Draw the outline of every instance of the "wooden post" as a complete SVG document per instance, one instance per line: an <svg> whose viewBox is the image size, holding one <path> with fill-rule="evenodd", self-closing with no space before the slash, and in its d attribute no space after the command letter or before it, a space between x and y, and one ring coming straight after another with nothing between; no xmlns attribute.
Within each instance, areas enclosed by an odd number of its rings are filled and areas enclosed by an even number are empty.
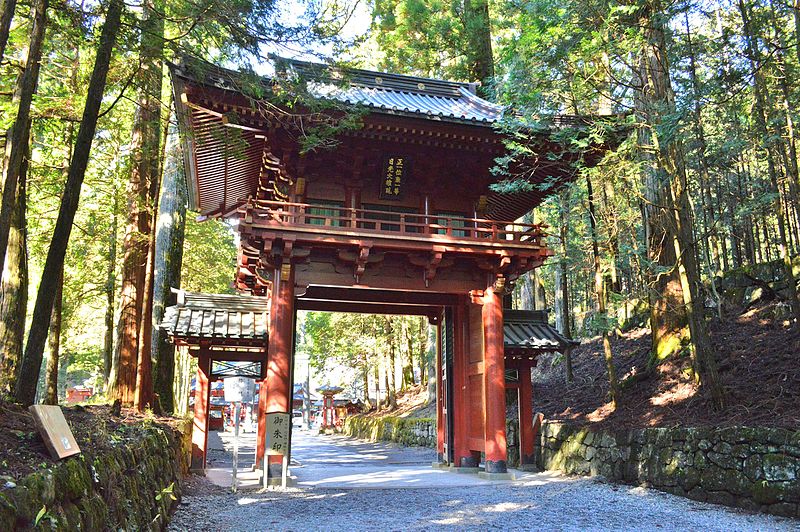
<svg viewBox="0 0 800 532"><path fill-rule="evenodd" d="M266 379L259 381L259 390L257 418L257 434L256 457L255 469L261 469L263 466L263 461L265 453L266 443L266 416L267 394L267 386Z"/></svg>
<svg viewBox="0 0 800 532"><path fill-rule="evenodd" d="M445 419L443 410L445 397L444 399L443 381L442 377L444 368L442 362L443 355L442 350L442 335L443 331L442 324L442 319L440 315L436 328L436 390L437 436L437 457L439 463L445 463L449 460L445 453L444 445L445 443Z"/></svg>
<svg viewBox="0 0 800 532"><path fill-rule="evenodd" d="M453 388L453 412L447 412L453 426L453 442L448 442L448 446L452 444L454 465L459 467L478 468L479 460L470 449L468 440L469 434L470 418L477 407L479 413L482 405L470 405L468 399L468 384L467 379L468 353L467 324L468 326L467 304L465 300L453 307L453 327L454 331L453 354Z"/></svg>
<svg viewBox="0 0 800 532"><path fill-rule="evenodd" d="M270 312L268 362L266 380L267 395L266 402L266 413L291 412L291 360L294 338L294 267L287 262L274 269L272 294ZM281 457L272 455L269 458L269 475L276 477L281 474Z"/></svg>
<svg viewBox="0 0 800 532"><path fill-rule="evenodd" d="M494 286L491 282L483 297L482 317L484 332L484 388L485 410L485 473L507 473L507 446L505 424L505 387L502 295L495 291Z"/></svg>
<svg viewBox="0 0 800 532"><path fill-rule="evenodd" d="M534 454L535 436L533 422L532 389L531 374L531 368L529 363L521 362L519 372L519 388L518 395L519 409L520 465L522 469L535 465Z"/></svg>
<svg viewBox="0 0 800 532"><path fill-rule="evenodd" d="M207 347L201 345L198 358L198 367L196 380L194 410L194 420L192 436L192 449L191 470L196 471L204 471L206 463L209 417L210 386L211 358Z"/></svg>

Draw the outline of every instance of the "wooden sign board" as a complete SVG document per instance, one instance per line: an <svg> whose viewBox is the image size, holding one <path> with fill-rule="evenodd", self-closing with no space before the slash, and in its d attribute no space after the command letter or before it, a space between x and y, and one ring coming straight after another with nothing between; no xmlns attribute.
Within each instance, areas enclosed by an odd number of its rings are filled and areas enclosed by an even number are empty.
<svg viewBox="0 0 800 532"><path fill-rule="evenodd" d="M289 413L266 413L266 436L267 440L266 451L268 455L279 455L284 456L288 454L291 419Z"/></svg>
<svg viewBox="0 0 800 532"><path fill-rule="evenodd" d="M74 438L61 409L59 406L41 405L33 405L28 408L32 415L38 430L49 452L54 459L62 459L77 454L81 452Z"/></svg>

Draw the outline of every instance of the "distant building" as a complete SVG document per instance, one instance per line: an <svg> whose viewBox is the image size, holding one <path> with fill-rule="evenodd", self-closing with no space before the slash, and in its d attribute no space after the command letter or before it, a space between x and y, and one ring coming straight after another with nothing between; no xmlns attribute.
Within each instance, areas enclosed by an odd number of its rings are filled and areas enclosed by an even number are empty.
<svg viewBox="0 0 800 532"><path fill-rule="evenodd" d="M65 400L67 404L74 404L86 401L87 400L94 395L94 391L93 387L85 386L76 386L74 387L68 387L66 391L66 400Z"/></svg>

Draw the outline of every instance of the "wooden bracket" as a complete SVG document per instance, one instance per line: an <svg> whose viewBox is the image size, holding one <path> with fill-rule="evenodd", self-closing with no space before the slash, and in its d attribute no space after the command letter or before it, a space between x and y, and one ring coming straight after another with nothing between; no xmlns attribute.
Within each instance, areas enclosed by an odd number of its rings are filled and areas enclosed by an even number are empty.
<svg viewBox="0 0 800 532"><path fill-rule="evenodd" d="M469 293L471 303L481 305L484 303L484 298L485 294L484 290L471 290Z"/></svg>
<svg viewBox="0 0 800 532"><path fill-rule="evenodd" d="M366 266L370 251L370 246L361 245L359 249L358 257L356 258L355 265L355 273L354 271L355 282L358 284L360 281L360 277L364 274Z"/></svg>

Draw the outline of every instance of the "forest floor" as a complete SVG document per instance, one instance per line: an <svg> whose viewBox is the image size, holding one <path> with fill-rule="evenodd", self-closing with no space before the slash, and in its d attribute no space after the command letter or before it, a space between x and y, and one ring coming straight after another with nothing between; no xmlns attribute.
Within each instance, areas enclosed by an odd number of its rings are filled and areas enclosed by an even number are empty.
<svg viewBox="0 0 800 532"><path fill-rule="evenodd" d="M427 404L427 386L421 385L409 386L406 390L399 391L396 398L397 404L397 409L388 410L385 408L378 410L373 409L365 415L368 417L380 417L387 416L417 418L436 418L436 405L434 400Z"/></svg>
<svg viewBox="0 0 800 532"><path fill-rule="evenodd" d="M142 415L124 410L118 415L112 412L112 407L107 405L85 406L62 407L63 413L79 447L94 454L113 448L126 441L135 440L142 436L146 428L156 425L176 427L180 420L173 418L161 418L146 414ZM27 409L17 404L0 401L0 487L7 482L13 482L37 470L53 466L58 461L51 458L36 427L32 416Z"/></svg>
<svg viewBox="0 0 800 532"><path fill-rule="evenodd" d="M726 408L720 411L714 409L709 395L695 384L690 375L690 360L687 353L665 361L650 372L645 372L651 341L649 329L639 329L612 337L611 342L617 373L621 381L627 380L618 409L613 410L609 401L609 389L601 337L584 341L572 354L574 381L565 383L565 365L560 357L550 355L540 357L534 376L534 410L543 412L547 420L566 420L606 427L691 426L716 426L751 425L796 428L800 425L800 333L791 330L785 321L772 319L775 312L774 303L731 314L721 321L715 317L709 328L721 379L726 391Z"/></svg>
<svg viewBox="0 0 800 532"><path fill-rule="evenodd" d="M606 428L666 426L719 426L750 425L797 428L800 424L800 333L791 330L786 322L774 319L775 303L770 303L731 313L724 320L712 319L709 328L721 379L726 390L726 409L719 411L714 409L710 397L696 385L690 375L690 359L687 351L663 362L650 372L646 371L651 341L650 330L642 328L612 336L611 341L615 365L620 381L624 381L621 403L616 410L612 410L601 337L586 339L572 353L574 381L570 383L565 382L565 365L560 355L541 355L534 373L534 411L543 413L546 420L589 423ZM418 386L397 395L397 410L372 411L366 415L423 418L436 416L435 403L425 405L426 389ZM514 416L515 406L509 405L509 414Z"/></svg>

